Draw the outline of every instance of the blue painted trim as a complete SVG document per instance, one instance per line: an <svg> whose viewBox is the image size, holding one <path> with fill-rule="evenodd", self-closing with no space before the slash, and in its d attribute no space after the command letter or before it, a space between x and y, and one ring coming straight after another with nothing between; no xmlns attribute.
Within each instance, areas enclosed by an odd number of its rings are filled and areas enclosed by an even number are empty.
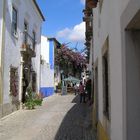
<svg viewBox="0 0 140 140"><path fill-rule="evenodd" d="M54 69L54 44L53 40L50 40L49 43L50 44L49 47L50 45L49 50L49 57L50 69Z"/></svg>
<svg viewBox="0 0 140 140"><path fill-rule="evenodd" d="M47 97L53 95L54 93L54 87L41 87L40 90L41 94L42 92L43 97Z"/></svg>

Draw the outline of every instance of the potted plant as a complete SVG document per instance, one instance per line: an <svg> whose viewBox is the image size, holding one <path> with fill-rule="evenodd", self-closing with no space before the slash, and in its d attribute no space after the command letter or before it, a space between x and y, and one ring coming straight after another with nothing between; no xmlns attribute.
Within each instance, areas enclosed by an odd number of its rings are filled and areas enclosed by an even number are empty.
<svg viewBox="0 0 140 140"><path fill-rule="evenodd" d="M25 106L27 109L34 109L36 105L37 106L41 106L42 104L43 98L40 93L38 94L37 94L33 92L31 87L28 87L27 89L27 93L26 97Z"/></svg>

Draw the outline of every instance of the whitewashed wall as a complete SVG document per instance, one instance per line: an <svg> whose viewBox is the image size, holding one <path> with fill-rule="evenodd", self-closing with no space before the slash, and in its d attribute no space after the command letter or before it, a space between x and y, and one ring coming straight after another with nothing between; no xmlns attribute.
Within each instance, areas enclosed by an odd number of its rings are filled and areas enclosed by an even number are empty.
<svg viewBox="0 0 140 140"><path fill-rule="evenodd" d="M9 71L10 73L10 67L11 65L18 68L18 75L20 75L20 48L23 42L24 21L25 19L29 25L29 34L32 35L33 29L36 33L36 39L37 43L36 48L36 56L37 57L33 58L33 66L37 74L37 88L39 92L40 73L40 54L41 30L41 26L42 20L35 7L32 0L6 0L6 12L5 10L6 17L6 21L5 37L5 41L4 66L4 103L8 103L10 102L9 98L10 82ZM14 6L17 10L18 14L17 33L17 38L12 35L11 32L12 13L12 6Z"/></svg>
<svg viewBox="0 0 140 140"><path fill-rule="evenodd" d="M43 61L43 64L41 64L41 83L40 90L43 94L46 97L52 95L54 92L54 69L51 69L50 66L51 65L50 62L50 49L51 49L55 50L54 49L54 46L51 46L50 45L50 43L48 39L46 38L48 37L42 36L41 37L41 57ZM52 58L54 55L53 53L53 55ZM52 49L51 47L52 47L53 47Z"/></svg>
<svg viewBox="0 0 140 140"><path fill-rule="evenodd" d="M49 65L47 63L43 63L45 64L41 65L41 87L54 87L54 70L51 70Z"/></svg>
<svg viewBox="0 0 140 140"><path fill-rule="evenodd" d="M98 88L99 98L99 119L102 124L104 124L103 109L103 83L102 62L102 48L108 36L109 38L109 82L110 86L109 89L111 102L111 115L110 128L109 132L111 140L123 140L125 139L126 131L125 116L124 112L126 108L124 108L124 100L125 93L122 91L125 91L125 85L123 79L124 67L123 58L125 53L123 51L123 42L121 26L121 18L124 11L127 7L129 2L131 1L130 5L134 5L136 6L133 6L138 8L137 4L139 4L139 0L137 0L134 2L130 0L103 0L103 3L101 12L100 14L99 6L93 10L94 16L93 26L94 32L94 61L95 63L98 58L98 71L99 77L98 81L99 90ZM129 16L135 13L136 8L131 8L125 18L127 20Z"/></svg>
<svg viewBox="0 0 140 140"><path fill-rule="evenodd" d="M0 46L2 42L1 38L2 36L2 18L3 14L2 16L3 11L3 7L2 9L3 4L3 0L0 0L0 7L1 5L0 12ZM1 49L0 48L0 50L1 50ZM0 51L0 53L1 53L1 52ZM1 58L0 57L0 59L1 59Z"/></svg>
<svg viewBox="0 0 140 140"><path fill-rule="evenodd" d="M41 37L41 54L42 58L47 62L45 63L49 63L49 42L47 38L48 37L42 36Z"/></svg>
<svg viewBox="0 0 140 140"><path fill-rule="evenodd" d="M2 16L2 8L0 8L0 37L1 35L1 30L2 26L1 28ZM0 2L0 6L2 6L2 0ZM1 45L1 41L0 39L0 43Z"/></svg>

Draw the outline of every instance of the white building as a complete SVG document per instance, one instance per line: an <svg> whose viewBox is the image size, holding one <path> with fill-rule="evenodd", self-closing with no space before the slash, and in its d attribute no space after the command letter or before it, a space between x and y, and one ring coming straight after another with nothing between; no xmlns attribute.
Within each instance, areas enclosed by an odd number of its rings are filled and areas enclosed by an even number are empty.
<svg viewBox="0 0 140 140"><path fill-rule="evenodd" d="M2 53L1 73L0 73L2 77L0 77L2 79L0 97L0 115L1 117L6 115L19 108L18 107L19 102L24 102L25 90L26 87L30 84L35 92L39 92L40 84L40 53L41 31L41 25L43 20L45 20L35 0L1 0L0 2L0 6L1 6L0 10L3 10L3 12L0 12L0 42L2 50L1 55Z"/></svg>
<svg viewBox="0 0 140 140"><path fill-rule="evenodd" d="M56 87L61 80L60 69L59 71L59 66L56 66L55 63L55 49L59 48L62 45L54 38L48 38L44 36L42 36L41 39L41 82L40 91L43 95L45 97L52 95L55 93Z"/></svg>
<svg viewBox="0 0 140 140"><path fill-rule="evenodd" d="M53 94L54 94L54 45L49 41L47 37L43 36L41 38L41 82L40 91L43 95L45 97L49 96Z"/></svg>
<svg viewBox="0 0 140 140"><path fill-rule="evenodd" d="M139 87L140 81L140 0L100 0L96 6L97 0L87 0L86 2L93 7L93 22L94 54L94 77L95 89L94 116L94 124L96 127L98 140L138 140L140 137L140 86Z"/></svg>

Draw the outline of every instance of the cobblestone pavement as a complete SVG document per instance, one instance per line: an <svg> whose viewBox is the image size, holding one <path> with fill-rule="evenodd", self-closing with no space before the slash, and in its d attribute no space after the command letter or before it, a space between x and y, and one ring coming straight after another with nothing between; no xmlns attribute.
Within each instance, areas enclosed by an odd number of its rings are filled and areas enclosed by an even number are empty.
<svg viewBox="0 0 140 140"><path fill-rule="evenodd" d="M58 95L54 95L45 99L44 99L42 107L38 107L34 110L20 110L13 113L1 119L0 120L0 140L95 140L94 137L91 127L91 107L90 107L86 104L80 104L79 101L79 97L74 95L63 95L65 96Z"/></svg>

